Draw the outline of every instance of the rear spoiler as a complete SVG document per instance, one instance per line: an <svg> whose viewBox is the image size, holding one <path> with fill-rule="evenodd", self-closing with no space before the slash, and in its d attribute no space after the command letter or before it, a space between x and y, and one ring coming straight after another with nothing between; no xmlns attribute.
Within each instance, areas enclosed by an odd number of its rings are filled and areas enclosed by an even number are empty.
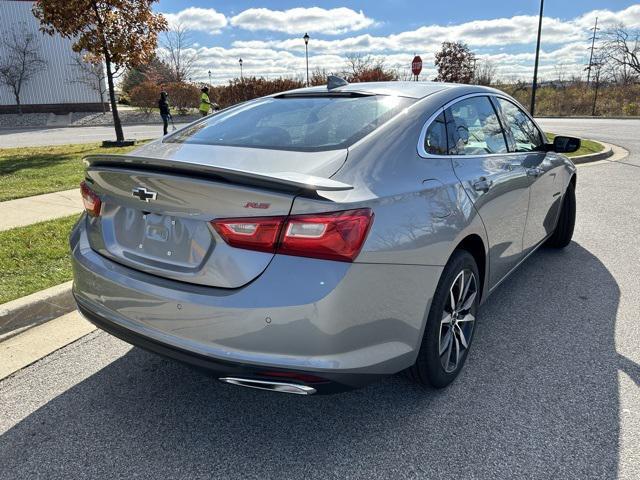
<svg viewBox="0 0 640 480"><path fill-rule="evenodd" d="M233 169L188 162L180 160L171 160L149 157L143 157L132 155L104 154L95 154L84 157L83 161L88 169L97 167L139 169L188 174L196 173L202 176L221 178L233 182L254 185L261 185L282 190L293 191L305 190L310 191L340 191L353 189L353 186L335 180L294 172L285 172L265 173Z"/></svg>

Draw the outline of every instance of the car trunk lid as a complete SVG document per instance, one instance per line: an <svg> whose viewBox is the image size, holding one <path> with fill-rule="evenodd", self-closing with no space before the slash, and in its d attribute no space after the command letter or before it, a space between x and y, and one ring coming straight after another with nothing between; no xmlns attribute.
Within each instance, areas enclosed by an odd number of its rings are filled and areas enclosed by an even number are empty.
<svg viewBox="0 0 640 480"><path fill-rule="evenodd" d="M247 157L240 164L243 168L233 168L230 161L215 162L220 147L208 147L210 155L204 162L187 160L175 155L140 155L140 149L131 155L93 155L85 158L87 184L100 198L102 205L100 216L87 218L89 241L94 250L117 262L158 276L197 284L227 288L239 288L260 275L273 257L272 253L253 251L230 247L208 223L216 219L227 218L288 215L294 198L298 195L321 190L344 190L352 187L328 178L312 175L301 169L291 171L271 172L258 161L262 152L254 149L252 164ZM325 158L337 166L335 151ZM339 166L344 162L346 152L342 152ZM321 162L317 162L312 170L319 171Z"/></svg>

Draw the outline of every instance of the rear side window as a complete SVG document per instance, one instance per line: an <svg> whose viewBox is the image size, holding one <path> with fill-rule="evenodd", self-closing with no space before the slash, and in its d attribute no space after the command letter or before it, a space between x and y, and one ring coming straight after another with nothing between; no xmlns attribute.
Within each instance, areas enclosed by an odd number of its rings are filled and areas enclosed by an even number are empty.
<svg viewBox="0 0 640 480"><path fill-rule="evenodd" d="M515 142L515 152L527 152L536 150L544 144L540 131L531 120L519 107L507 100L498 97L496 99L506 122L505 128L509 130Z"/></svg>
<svg viewBox="0 0 640 480"><path fill-rule="evenodd" d="M448 141L448 154L453 155L480 155L494 153L507 153L507 147L505 137L497 115L488 97L479 96L466 99L455 104L445 110Z"/></svg>
<svg viewBox="0 0 640 480"><path fill-rule="evenodd" d="M427 153L435 155L447 155L447 137L445 123L445 116L443 111L435 120L433 120L427 129L425 136L425 141L424 148Z"/></svg>
<svg viewBox="0 0 640 480"><path fill-rule="evenodd" d="M348 147L392 118L405 108L414 103L415 99L384 95L371 95L354 97L326 96L271 98L259 99L222 112L192 126L165 140L166 142L263 148L300 151L314 151L340 149Z"/></svg>

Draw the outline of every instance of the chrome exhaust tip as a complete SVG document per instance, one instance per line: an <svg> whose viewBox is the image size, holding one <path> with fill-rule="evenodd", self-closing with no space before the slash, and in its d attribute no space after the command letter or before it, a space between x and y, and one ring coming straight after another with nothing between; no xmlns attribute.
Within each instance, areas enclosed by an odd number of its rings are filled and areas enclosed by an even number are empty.
<svg viewBox="0 0 640 480"><path fill-rule="evenodd" d="M230 377L221 377L219 380L226 383L245 387L278 392L302 395L310 395L316 393L316 389L312 387L304 385L271 381Z"/></svg>

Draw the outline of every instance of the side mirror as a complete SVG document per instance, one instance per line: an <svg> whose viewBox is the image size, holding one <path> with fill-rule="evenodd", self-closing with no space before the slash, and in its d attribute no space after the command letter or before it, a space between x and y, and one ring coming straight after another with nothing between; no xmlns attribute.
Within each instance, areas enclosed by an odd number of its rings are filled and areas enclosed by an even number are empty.
<svg viewBox="0 0 640 480"><path fill-rule="evenodd" d="M576 151L580 148L581 144L581 140L575 137L561 136L556 136L550 149L558 153L571 153Z"/></svg>

